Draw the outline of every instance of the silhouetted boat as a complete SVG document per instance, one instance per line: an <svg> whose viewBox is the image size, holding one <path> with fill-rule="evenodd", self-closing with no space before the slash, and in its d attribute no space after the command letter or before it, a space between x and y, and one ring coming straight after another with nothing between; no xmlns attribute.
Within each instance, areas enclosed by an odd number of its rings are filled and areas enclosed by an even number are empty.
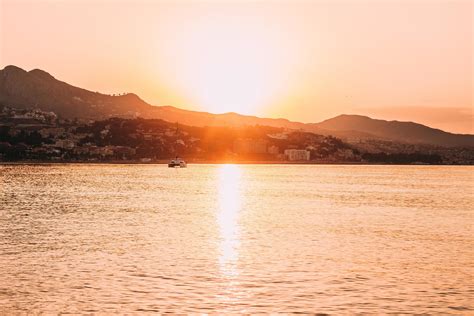
<svg viewBox="0 0 474 316"><path fill-rule="evenodd" d="M186 168L187 166L186 162L180 158L176 157L176 158L171 160L169 164L168 162L168 167L171 168Z"/></svg>
<svg viewBox="0 0 474 316"><path fill-rule="evenodd" d="M182 159L177 156L168 163L168 167L171 168L186 168L187 166L186 162ZM178 139L177 139L179 127L178 129L178 122L176 125L175 137L176 139L175 141L177 145L178 143ZM176 151L177 153L177 150Z"/></svg>

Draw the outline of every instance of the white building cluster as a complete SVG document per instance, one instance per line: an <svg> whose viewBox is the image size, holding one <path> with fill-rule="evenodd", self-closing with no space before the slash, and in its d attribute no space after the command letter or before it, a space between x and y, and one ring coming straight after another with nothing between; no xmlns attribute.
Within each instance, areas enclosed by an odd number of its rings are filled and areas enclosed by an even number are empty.
<svg viewBox="0 0 474 316"><path fill-rule="evenodd" d="M306 161L310 160L310 151L306 150L296 149L286 149L284 152L285 158L291 161Z"/></svg>

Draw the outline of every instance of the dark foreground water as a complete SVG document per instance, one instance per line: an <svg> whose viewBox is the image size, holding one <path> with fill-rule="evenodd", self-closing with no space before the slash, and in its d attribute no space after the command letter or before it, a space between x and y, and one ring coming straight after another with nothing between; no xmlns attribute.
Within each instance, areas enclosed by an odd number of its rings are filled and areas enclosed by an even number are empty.
<svg viewBox="0 0 474 316"><path fill-rule="evenodd" d="M463 314L474 313L474 168L468 167L390 166L190 165L188 169L169 169L162 165L0 165L0 314L14 314L23 312L124 313L151 311L179 313L198 312L208 313L315 312L331 314L352 313L396 313Z"/></svg>

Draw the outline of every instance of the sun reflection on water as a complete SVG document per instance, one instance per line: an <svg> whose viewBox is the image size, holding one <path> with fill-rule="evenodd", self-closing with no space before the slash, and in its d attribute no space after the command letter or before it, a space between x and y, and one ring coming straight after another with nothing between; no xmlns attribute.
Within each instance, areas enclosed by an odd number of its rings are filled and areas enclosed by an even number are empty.
<svg viewBox="0 0 474 316"><path fill-rule="evenodd" d="M219 229L220 236L219 253L219 263L222 274L227 277L231 277L237 275L236 263L238 259L238 250L240 242L239 235L239 226L238 222L241 205L240 180L241 176L241 169L236 165L224 165L219 168L218 187L218 207L217 222Z"/></svg>

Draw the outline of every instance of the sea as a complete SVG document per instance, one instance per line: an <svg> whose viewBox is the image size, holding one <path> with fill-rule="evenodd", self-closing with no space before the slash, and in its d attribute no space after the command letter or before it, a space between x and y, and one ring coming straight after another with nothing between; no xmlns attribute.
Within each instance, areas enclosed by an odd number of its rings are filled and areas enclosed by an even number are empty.
<svg viewBox="0 0 474 316"><path fill-rule="evenodd" d="M130 314L165 313L178 314L291 313L331 315L350 314L474 314L474 166L317 165L275 165L189 164L187 169L168 168L164 165L134 164L4 164L0 166L0 314Z"/></svg>

